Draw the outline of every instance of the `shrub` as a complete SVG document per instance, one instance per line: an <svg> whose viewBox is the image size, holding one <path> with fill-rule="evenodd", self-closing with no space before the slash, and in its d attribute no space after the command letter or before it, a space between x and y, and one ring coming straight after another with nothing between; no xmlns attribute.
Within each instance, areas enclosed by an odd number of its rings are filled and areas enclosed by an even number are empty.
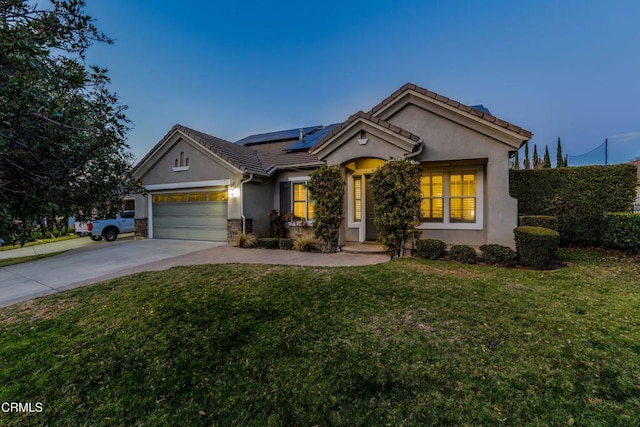
<svg viewBox="0 0 640 427"><path fill-rule="evenodd" d="M376 228L378 241L391 253L397 252L399 256L403 255L405 243L412 234L415 227L419 222L421 214L421 192L420 188L421 172L420 165L410 160L402 160L400 161L389 161L375 171L371 180L371 184L374 201L374 221Z"/></svg>
<svg viewBox="0 0 640 427"><path fill-rule="evenodd" d="M294 239L292 238L281 238L279 241L279 249L286 250L292 250L294 247Z"/></svg>
<svg viewBox="0 0 640 427"><path fill-rule="evenodd" d="M514 228L515 239L517 251L520 261L523 265L531 267L535 269L545 269L549 267L550 263L554 258L560 241L560 236L557 231L542 227L524 226Z"/></svg>
<svg viewBox="0 0 640 427"><path fill-rule="evenodd" d="M449 252L449 256L452 260L464 263L471 264L475 263L476 259L476 251L472 247L465 245L453 245Z"/></svg>
<svg viewBox="0 0 640 427"><path fill-rule="evenodd" d="M633 254L640 253L640 214L626 213L604 213L604 223L601 243L603 247L623 250Z"/></svg>
<svg viewBox="0 0 640 427"><path fill-rule="evenodd" d="M293 249L303 252L312 252L318 250L318 243L311 234L303 233L296 236L293 240Z"/></svg>
<svg viewBox="0 0 640 427"><path fill-rule="evenodd" d="M416 253L418 257L428 259L434 260L442 258L444 256L446 245L443 241L434 239L426 239L422 240L418 240L416 246Z"/></svg>
<svg viewBox="0 0 640 427"><path fill-rule="evenodd" d="M236 236L235 240L234 245L241 248L251 248L256 246L256 242L257 242L256 236L250 233L240 233Z"/></svg>
<svg viewBox="0 0 640 427"><path fill-rule="evenodd" d="M273 238L269 237L271 238L257 238L256 241L256 247L260 248L271 249L278 249L280 240L279 238Z"/></svg>
<svg viewBox="0 0 640 427"><path fill-rule="evenodd" d="M308 185L309 190L315 201L313 227L313 231L314 237L318 239L322 246L322 251L332 253L337 251L338 247L340 226L343 219L344 195L344 181L342 177L342 173L339 167L322 167L310 173L310 179Z"/></svg>
<svg viewBox="0 0 640 427"><path fill-rule="evenodd" d="M509 247L496 244L487 244L479 246L484 260L487 264L502 265L500 266L510 267L516 264L517 259L517 255L515 251Z"/></svg>
<svg viewBox="0 0 640 427"><path fill-rule="evenodd" d="M556 216L548 215L524 215L519 217L519 226L531 226L542 227L552 229L558 231L558 220Z"/></svg>
<svg viewBox="0 0 640 427"><path fill-rule="evenodd" d="M518 200L519 215L553 215L558 217L558 230L564 245L573 244L586 246L600 244L604 212L629 212L636 196L635 189L637 181L637 173L634 165L623 165L573 167L556 169L526 170L510 170L510 195Z"/></svg>

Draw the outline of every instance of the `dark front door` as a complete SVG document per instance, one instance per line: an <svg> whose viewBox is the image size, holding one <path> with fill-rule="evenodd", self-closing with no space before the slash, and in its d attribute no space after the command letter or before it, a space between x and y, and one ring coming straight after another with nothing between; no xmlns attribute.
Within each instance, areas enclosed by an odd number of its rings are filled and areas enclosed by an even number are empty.
<svg viewBox="0 0 640 427"><path fill-rule="evenodd" d="M366 221L365 226L366 240L376 240L377 234L375 225L374 220L374 202L372 189L370 184L370 180L371 176L366 176L365 193L365 211Z"/></svg>

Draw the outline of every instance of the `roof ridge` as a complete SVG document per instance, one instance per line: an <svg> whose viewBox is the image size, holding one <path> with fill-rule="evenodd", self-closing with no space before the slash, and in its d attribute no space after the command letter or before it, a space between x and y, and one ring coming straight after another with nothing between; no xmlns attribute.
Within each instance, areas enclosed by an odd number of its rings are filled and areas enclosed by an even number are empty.
<svg viewBox="0 0 640 427"><path fill-rule="evenodd" d="M426 89L412 83L406 83L401 87L379 103L369 110L369 113L375 114L387 105L394 101L405 92L412 90L433 99L470 114L501 127L521 135L528 138L533 136L532 132L526 130L519 126L512 124L507 121L500 119L492 114L488 114L452 99Z"/></svg>

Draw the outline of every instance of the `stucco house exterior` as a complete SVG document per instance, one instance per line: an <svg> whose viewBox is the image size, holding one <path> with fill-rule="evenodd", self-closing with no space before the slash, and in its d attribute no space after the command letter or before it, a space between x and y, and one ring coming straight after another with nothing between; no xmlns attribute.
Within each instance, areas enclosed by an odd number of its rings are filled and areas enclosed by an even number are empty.
<svg viewBox="0 0 640 427"><path fill-rule="evenodd" d="M373 220L373 202L369 180L375 169L390 159L411 158L422 165L422 219L419 228L423 237L440 239L449 244L481 245L487 242L513 246L513 229L517 224L517 201L509 196L508 159L532 136L530 132L493 116L483 106L471 107L412 84L406 84L367 112L358 111L342 123L252 135L234 143L179 125L174 126L135 167L134 176L148 194L136 196L136 236L140 238L166 238L227 241L244 229L266 237L269 233L269 215L274 210L292 215L291 226L313 223L313 199L306 187L310 172L322 165L339 165L346 183L344 206L345 217L340 234L340 243L375 240L376 232Z"/></svg>

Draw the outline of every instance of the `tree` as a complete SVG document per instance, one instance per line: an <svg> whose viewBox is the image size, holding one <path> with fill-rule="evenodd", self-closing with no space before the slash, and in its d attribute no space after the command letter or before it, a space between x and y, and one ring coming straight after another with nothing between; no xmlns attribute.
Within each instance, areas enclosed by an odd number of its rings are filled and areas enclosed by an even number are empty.
<svg viewBox="0 0 640 427"><path fill-rule="evenodd" d="M314 236L322 243L323 251L331 253L338 251L339 230L343 219L344 193L344 182L339 167L328 167L324 166L311 172L308 188L313 198L315 205L314 209L313 230Z"/></svg>
<svg viewBox="0 0 640 427"><path fill-rule="evenodd" d="M125 142L129 122L125 115L126 106L121 104L116 94L109 92L107 69L86 64L85 55L87 49L95 42L112 43L109 38L97 30L91 17L84 14L84 0L52 0L49 8L21 0L2 0L0 4L0 203L6 207L5 215L21 221L25 226L43 217L75 214L81 219L95 207L104 213L120 208L123 196L135 189L130 173L133 159Z"/></svg>
<svg viewBox="0 0 640 427"><path fill-rule="evenodd" d="M541 166L541 168L551 168L551 163L550 156L549 152L548 145L545 145L545 152Z"/></svg>
<svg viewBox="0 0 640 427"><path fill-rule="evenodd" d="M419 164L406 159L399 161L389 161L375 171L371 179L371 183L374 201L374 221L376 228L378 241L392 254L403 255L405 243L419 222L421 215L421 193L420 189L421 171Z"/></svg>
<svg viewBox="0 0 640 427"><path fill-rule="evenodd" d="M562 151L561 140L558 136L557 143L556 164L556 168L566 167L567 166L564 162Z"/></svg>
<svg viewBox="0 0 640 427"><path fill-rule="evenodd" d="M516 151L515 154L512 169L517 170L521 169L520 168L519 153L519 151Z"/></svg>
<svg viewBox="0 0 640 427"><path fill-rule="evenodd" d="M529 155L529 149L528 140L525 144L525 157L523 163L524 169L527 170L531 169L531 165Z"/></svg>
<svg viewBox="0 0 640 427"><path fill-rule="evenodd" d="M541 161L537 151L537 145L534 144L533 163L533 169L539 169L541 166Z"/></svg>

